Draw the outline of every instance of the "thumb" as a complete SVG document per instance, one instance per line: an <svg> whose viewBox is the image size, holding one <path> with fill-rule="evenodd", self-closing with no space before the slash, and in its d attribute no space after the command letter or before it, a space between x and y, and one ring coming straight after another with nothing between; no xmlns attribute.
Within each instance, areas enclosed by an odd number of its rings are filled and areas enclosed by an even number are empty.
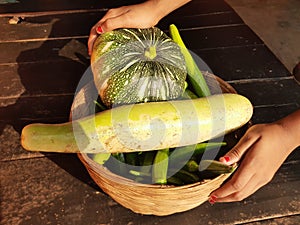
<svg viewBox="0 0 300 225"><path fill-rule="evenodd" d="M242 157L256 142L259 138L259 136L249 132L249 129L244 135L232 149L223 156L218 160L229 165L233 164L239 161Z"/></svg>

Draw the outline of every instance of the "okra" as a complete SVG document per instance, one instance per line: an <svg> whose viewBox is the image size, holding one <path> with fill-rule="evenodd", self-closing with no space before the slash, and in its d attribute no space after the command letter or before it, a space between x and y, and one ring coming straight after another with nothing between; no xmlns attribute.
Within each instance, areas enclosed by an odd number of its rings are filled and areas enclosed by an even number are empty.
<svg viewBox="0 0 300 225"><path fill-rule="evenodd" d="M185 183L186 184L194 183L200 181L200 180L199 176L195 173L192 173L187 171L183 169L180 170L173 175L175 177L179 179Z"/></svg>
<svg viewBox="0 0 300 225"><path fill-rule="evenodd" d="M135 170L129 170L129 173L135 176L147 176L147 177L151 176L151 173L147 172L149 173Z"/></svg>
<svg viewBox="0 0 300 225"><path fill-rule="evenodd" d="M194 145L190 145L182 147L177 147L170 155L170 164L175 163L182 161L186 161L190 159L192 156L196 156L202 154L206 151L212 149L221 147L226 145L226 142L204 142Z"/></svg>
<svg viewBox="0 0 300 225"><path fill-rule="evenodd" d="M158 184L167 184L168 163L169 151L169 149L165 149L161 150L158 150L154 159L154 161L152 169L152 179L153 183Z"/></svg>
<svg viewBox="0 0 300 225"><path fill-rule="evenodd" d="M198 98L198 96L190 90L188 89L184 91L186 92L183 93L183 98L188 99L194 99Z"/></svg>
<svg viewBox="0 0 300 225"><path fill-rule="evenodd" d="M170 184L178 186L183 185L184 185L184 182L179 178L174 176L170 176L172 177L167 178L167 183Z"/></svg>
<svg viewBox="0 0 300 225"><path fill-rule="evenodd" d="M126 167L125 161L123 153L112 153L110 159L105 162L104 166L112 172L119 175L124 176L126 176L128 172L127 168Z"/></svg>
<svg viewBox="0 0 300 225"><path fill-rule="evenodd" d="M112 153L111 155L120 162L123 163L125 163L125 158L123 153Z"/></svg>
<svg viewBox="0 0 300 225"><path fill-rule="evenodd" d="M139 165L138 157L138 153L136 152L133 152L129 153L124 153L125 161L125 163L130 165L137 166Z"/></svg>
<svg viewBox="0 0 300 225"><path fill-rule="evenodd" d="M189 172L197 172L199 169L199 164L194 160L189 160L184 167L184 169L185 169Z"/></svg>
<svg viewBox="0 0 300 225"><path fill-rule="evenodd" d="M217 174L232 173L235 169L237 167L229 165L228 165L218 161L214 160L201 160L199 164L199 171L209 171L214 173Z"/></svg>
<svg viewBox="0 0 300 225"><path fill-rule="evenodd" d="M102 165L110 158L111 154L109 153L96 153L98 154L93 154L92 157L93 160L99 164Z"/></svg>
<svg viewBox="0 0 300 225"><path fill-rule="evenodd" d="M136 176L134 180L137 182L149 183L152 182L152 177L151 179L152 172L151 174L152 165L154 160L155 154L156 156L156 151L149 151L147 152L143 152L138 154L138 159L140 166L137 168L141 168L138 170L134 169L130 169L129 172L131 174L135 176Z"/></svg>
<svg viewBox="0 0 300 225"><path fill-rule="evenodd" d="M143 173L147 173L151 171L152 165L154 160L155 154L156 156L156 151L147 151L149 152L145 152L142 154L141 165L141 170L139 170Z"/></svg>

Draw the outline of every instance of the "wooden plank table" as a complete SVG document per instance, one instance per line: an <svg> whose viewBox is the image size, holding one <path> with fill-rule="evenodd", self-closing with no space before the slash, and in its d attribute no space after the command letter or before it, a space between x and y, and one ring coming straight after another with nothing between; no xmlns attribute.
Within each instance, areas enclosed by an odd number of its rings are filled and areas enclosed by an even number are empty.
<svg viewBox="0 0 300 225"><path fill-rule="evenodd" d="M26 152L20 145L20 133L24 125L35 122L46 122L57 123L67 121L75 90L80 79L89 66L89 57L87 53L87 40L90 27L103 16L107 9L140 1L109 0L73 1L45 1L21 0L19 3L0 5L0 138L0 200L0 224L105 224L109 225L166 224L300 224L300 155L298 150L293 152L279 170L272 181L253 195L241 202L211 205L207 202L190 211L163 217L139 215L121 206L104 193L92 180L75 154L39 153ZM169 24L174 23L178 26L188 47L205 61L214 73L229 83L241 94L249 98L254 106L253 123L270 122L289 114L300 107L300 89L289 72L276 57L259 38L223 0L194 0L166 17L157 26L166 31ZM10 16L25 16L25 20L16 25L7 24Z"/></svg>

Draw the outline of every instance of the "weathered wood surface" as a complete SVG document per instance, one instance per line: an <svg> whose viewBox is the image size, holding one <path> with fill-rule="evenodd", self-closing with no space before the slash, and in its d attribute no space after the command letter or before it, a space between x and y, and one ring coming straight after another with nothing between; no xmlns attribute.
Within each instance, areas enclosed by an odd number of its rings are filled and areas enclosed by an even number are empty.
<svg viewBox="0 0 300 225"><path fill-rule="evenodd" d="M124 208L115 202L100 189L89 176L76 155L71 154L67 155L52 153L43 154L26 152L20 145L20 131L24 125L34 122L47 122L51 123L67 121L75 90L83 74L89 68L89 58L86 44L90 27L110 8L139 1L50 1L43 1L38 4L30 0L14 4L0 5L0 22L2 30L0 34L0 168L0 212L1 224L108 224L112 225L137 224L282 224L300 224L300 158L299 151L295 151L286 161L269 184L247 199L238 203L216 204L212 206L206 203L190 211L165 217L148 216L138 215ZM294 81L288 71L276 57L227 4L220 0L207 1L203 0L195 0L163 19L158 26L167 32L169 23L175 23L181 30L182 36L189 48L207 63L212 72L228 82L240 93L248 97L255 107L252 122L257 123L272 122L298 109L300 105L300 88ZM8 25L8 15L26 15L25 21L16 25Z"/></svg>

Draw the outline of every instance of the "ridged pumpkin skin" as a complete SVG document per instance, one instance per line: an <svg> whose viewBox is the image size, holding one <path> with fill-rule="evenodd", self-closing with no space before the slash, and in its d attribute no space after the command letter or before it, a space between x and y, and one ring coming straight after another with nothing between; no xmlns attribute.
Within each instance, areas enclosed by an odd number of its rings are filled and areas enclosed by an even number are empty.
<svg viewBox="0 0 300 225"><path fill-rule="evenodd" d="M111 107L114 105L153 101L158 101L175 99L182 95L186 76L186 71L185 62L179 46L160 29L155 27L147 29L120 29L105 33L99 36L95 41L91 58L91 66L95 83L102 101L106 106Z"/></svg>

